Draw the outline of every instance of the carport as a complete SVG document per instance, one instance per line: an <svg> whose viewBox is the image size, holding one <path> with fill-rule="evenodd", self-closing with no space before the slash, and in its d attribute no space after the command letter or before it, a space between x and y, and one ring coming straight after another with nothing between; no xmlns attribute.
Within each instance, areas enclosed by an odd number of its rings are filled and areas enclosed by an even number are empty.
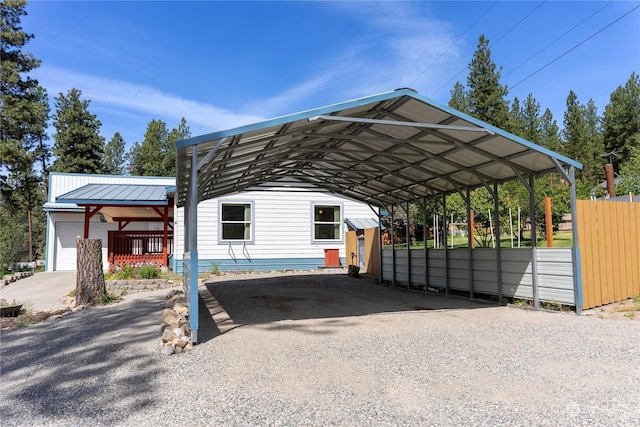
<svg viewBox="0 0 640 427"><path fill-rule="evenodd" d="M482 186L488 189L494 200L494 219L498 217L498 184L517 179L529 190L532 212L535 198L534 177L553 172L561 174L570 186L573 224L577 223L575 211L575 169L582 166L577 162L422 96L409 88L392 91L302 112L240 127L190 138L177 142L177 207L184 207L185 247L183 281L190 305L190 324L193 342L197 342L198 320L198 259L197 206L201 201L250 190L263 190L275 187L303 187L332 193L392 212L394 206L408 207L410 202L438 197L446 213L445 195L453 193L462 194L470 211L469 190ZM424 284L429 282L429 255L415 257L408 247L405 256L401 258L395 249L383 252L381 277L396 283L411 283L420 268ZM481 271L470 246L464 257L452 258L446 249L438 260L444 267L442 286L448 294L453 279L450 275L450 263L459 262L469 271L462 281L469 283L469 296L474 299L474 272ZM574 226L573 247L570 251L571 299L579 312L582 303L577 234ZM529 267L522 267L532 282L521 289L528 289L537 308L539 300L536 245L527 251ZM496 295L502 300L506 287L502 280L503 258L498 244L489 260L496 272ZM517 295L521 288L516 284L511 294Z"/></svg>

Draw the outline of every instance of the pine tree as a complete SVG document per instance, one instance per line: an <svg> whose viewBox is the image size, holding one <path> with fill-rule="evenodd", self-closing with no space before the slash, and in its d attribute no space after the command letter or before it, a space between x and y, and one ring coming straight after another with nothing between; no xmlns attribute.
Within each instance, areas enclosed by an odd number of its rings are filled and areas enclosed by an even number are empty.
<svg viewBox="0 0 640 427"><path fill-rule="evenodd" d="M633 147L637 147L640 142L640 77L634 72L624 86L620 86L610 95L610 103L605 107L602 124L603 130L603 141L606 153L617 153L612 158L612 162L616 171L626 161L631 158L631 151Z"/></svg>
<svg viewBox="0 0 640 427"><path fill-rule="evenodd" d="M470 113L468 101L468 96L462 83L456 82L451 92L451 98L448 104L450 107L455 109L466 114Z"/></svg>
<svg viewBox="0 0 640 427"><path fill-rule="evenodd" d="M628 193L632 193L636 195L640 194L640 134L637 134L634 138L633 144L629 150L629 156L626 161L622 164L620 172L620 181L617 190L617 192L621 194Z"/></svg>
<svg viewBox="0 0 640 427"><path fill-rule="evenodd" d="M599 123L600 122L594 102L590 99L586 106L580 103L575 92L570 91L567 100L567 109L564 114L563 145L566 155L571 158L577 160L583 164L583 169L576 174L585 186L595 187L604 176L602 155L604 151Z"/></svg>
<svg viewBox="0 0 640 427"><path fill-rule="evenodd" d="M21 29L21 17L26 15L24 0L7 0L0 3L0 169L0 206L3 213L0 223L0 236L3 243L0 249L0 265L7 266L23 260L33 260L42 248L44 233L36 230L34 224L42 224L45 215L40 207L45 189L42 184L43 176L47 169L48 148L46 130L49 111L46 91L38 83L27 74L40 66L40 61L23 49L34 36ZM37 160L41 165L41 172L37 172L35 166Z"/></svg>
<svg viewBox="0 0 640 427"><path fill-rule="evenodd" d="M109 140L105 146L104 158L105 174L122 175L125 171L125 142L120 133L116 132L113 137Z"/></svg>
<svg viewBox="0 0 640 427"><path fill-rule="evenodd" d="M507 87L500 84L500 69L496 70L496 65L491 58L491 52L489 48L489 40L482 35L479 39L478 47L469 66L470 71L467 80L468 91L467 96L470 114L475 117L497 127L505 129L509 126L509 104L506 98L508 91Z"/></svg>
<svg viewBox="0 0 640 427"><path fill-rule="evenodd" d="M132 147L128 155L129 161L129 170L132 175L149 176L175 176L176 172L176 152L175 143L179 140L190 136L190 131L183 117L178 127L168 131L166 123L160 120L153 120L149 123L142 143L135 143Z"/></svg>
<svg viewBox="0 0 640 427"><path fill-rule="evenodd" d="M73 88L66 94L60 93L55 99L56 111L54 117L54 124L56 131L54 138L55 142L53 154L57 157L51 169L60 172L97 174L102 173L103 169L104 138L99 134L101 123L96 116L90 113L88 109L90 101L81 99L81 91Z"/></svg>
<svg viewBox="0 0 640 427"><path fill-rule="evenodd" d="M562 154L562 146L559 127L551 111L547 108L540 119L540 139L539 144L555 152Z"/></svg>

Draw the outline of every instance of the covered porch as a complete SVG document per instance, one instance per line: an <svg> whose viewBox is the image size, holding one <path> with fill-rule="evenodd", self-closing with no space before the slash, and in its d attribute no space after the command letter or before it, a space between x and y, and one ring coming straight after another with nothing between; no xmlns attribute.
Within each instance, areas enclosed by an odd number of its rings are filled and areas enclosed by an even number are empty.
<svg viewBox="0 0 640 427"><path fill-rule="evenodd" d="M107 246L107 255L110 272L118 271L126 266L151 265L168 268L170 257L173 253L174 244L173 231L173 197L176 187L161 185L110 184L88 184L58 197L57 201L64 203L72 203L84 209L84 221L83 238L89 238L92 217L98 216L100 222L117 223L118 229L108 231Z"/></svg>

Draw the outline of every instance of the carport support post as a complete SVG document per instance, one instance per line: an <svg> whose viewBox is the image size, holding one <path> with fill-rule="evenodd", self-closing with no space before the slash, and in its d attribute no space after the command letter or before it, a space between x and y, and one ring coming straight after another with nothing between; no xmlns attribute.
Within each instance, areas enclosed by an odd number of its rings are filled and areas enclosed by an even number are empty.
<svg viewBox="0 0 640 427"><path fill-rule="evenodd" d="M502 304L503 300L503 290L502 269L501 246L501 241L500 237L501 233L500 226L499 207L498 188L497 183L494 183L493 189L494 209L494 222L496 241L496 259L497 269L498 291L499 303Z"/></svg>
<svg viewBox="0 0 640 427"><path fill-rule="evenodd" d="M422 205L423 219L423 229L424 251L424 276L425 292L428 291L428 285L429 287L428 278L428 232L427 219L426 206L427 206L426 202L426 198L425 198Z"/></svg>
<svg viewBox="0 0 640 427"><path fill-rule="evenodd" d="M446 200L446 196L444 193L442 196L443 219L442 223L442 227L444 246L444 255L445 273L445 277L446 295L449 295L450 291L449 270L449 263L447 235L447 215Z"/></svg>
<svg viewBox="0 0 640 427"><path fill-rule="evenodd" d="M395 245L395 229L394 224L395 220L394 211L394 207L395 206L391 205L391 228L390 232L391 242L392 267L392 286L396 286L396 266Z"/></svg>
<svg viewBox="0 0 640 427"><path fill-rule="evenodd" d="M583 301L583 292L581 276L581 258L578 238L579 238L578 234L576 204L576 193L575 170L575 166L569 166L569 173L570 194L571 206L572 230L572 251L573 273L574 296L576 307L576 314L581 315L582 313Z"/></svg>
<svg viewBox="0 0 640 427"><path fill-rule="evenodd" d="M409 202L407 200L406 205L405 215L406 213L406 233L407 255L407 268L408 272L407 289L408 291L411 287L411 259L410 244L411 244L410 225Z"/></svg>
<svg viewBox="0 0 640 427"><path fill-rule="evenodd" d="M472 231L473 226L473 222L471 206L470 191L467 187L465 197L467 215L468 237L467 235L468 245L467 251L468 253L468 269L469 279L470 299L474 299L473 262L473 235Z"/></svg>
<svg viewBox="0 0 640 427"><path fill-rule="evenodd" d="M189 181L187 196L187 208L185 213L186 223L185 229L190 257L189 261L190 265L189 280L189 322L191 337L191 342L195 344L198 340L199 314L198 306L199 302L198 287L198 261L197 238L197 225L198 217L197 213L198 197L198 173L197 150L197 145L192 146L191 171Z"/></svg>
<svg viewBox="0 0 640 427"><path fill-rule="evenodd" d="M538 278L537 253L537 233L536 231L537 227L535 217L536 208L535 203L535 184L534 177L530 174L529 178L530 208L531 241L532 259L532 290L535 309L539 309L540 303L539 299Z"/></svg>

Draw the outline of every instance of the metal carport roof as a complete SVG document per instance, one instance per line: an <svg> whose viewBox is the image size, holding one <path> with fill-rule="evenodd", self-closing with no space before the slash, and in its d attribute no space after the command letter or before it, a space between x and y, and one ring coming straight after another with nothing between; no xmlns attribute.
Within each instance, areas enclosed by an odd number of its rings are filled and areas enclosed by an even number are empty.
<svg viewBox="0 0 640 427"><path fill-rule="evenodd" d="M570 166L581 167L580 163L424 97L410 89L399 89L394 91L306 111L224 131L194 137L177 142L177 205L185 205L194 152L198 170L197 201L201 201L239 192L277 186L306 186L327 191L376 206L387 206L432 196L553 171Z"/></svg>

